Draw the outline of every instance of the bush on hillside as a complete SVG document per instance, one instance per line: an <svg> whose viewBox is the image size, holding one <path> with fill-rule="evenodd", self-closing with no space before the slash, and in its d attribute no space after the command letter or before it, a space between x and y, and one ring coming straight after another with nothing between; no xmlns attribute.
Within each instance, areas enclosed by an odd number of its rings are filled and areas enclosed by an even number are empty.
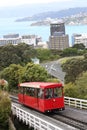
<svg viewBox="0 0 87 130"><path fill-rule="evenodd" d="M67 96L75 98L86 99L87 101L87 72L84 73L78 77L76 81L74 83L70 83L66 84L64 88L65 92L65 96Z"/></svg>

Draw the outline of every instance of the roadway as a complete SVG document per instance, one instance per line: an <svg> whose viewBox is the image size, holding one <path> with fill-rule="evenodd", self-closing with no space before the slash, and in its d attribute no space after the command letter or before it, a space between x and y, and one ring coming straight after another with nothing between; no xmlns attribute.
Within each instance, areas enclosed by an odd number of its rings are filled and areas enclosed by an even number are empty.
<svg viewBox="0 0 87 130"><path fill-rule="evenodd" d="M48 72L49 74L57 78L63 83L64 83L65 72L62 71L62 68L60 63L58 59L57 61L54 61L46 63L41 64L41 66L45 67L45 68Z"/></svg>

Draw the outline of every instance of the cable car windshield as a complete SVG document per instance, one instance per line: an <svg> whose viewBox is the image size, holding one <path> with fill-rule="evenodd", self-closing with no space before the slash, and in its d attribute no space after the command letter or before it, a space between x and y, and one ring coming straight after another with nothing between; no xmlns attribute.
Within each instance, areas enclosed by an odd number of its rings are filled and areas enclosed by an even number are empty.
<svg viewBox="0 0 87 130"><path fill-rule="evenodd" d="M57 88L49 88L45 89L45 99L48 99L53 98L62 97L62 87L58 88L60 87L55 87Z"/></svg>
<svg viewBox="0 0 87 130"><path fill-rule="evenodd" d="M59 88L54 88L54 95L55 99L57 97L62 97L62 88L61 87Z"/></svg>

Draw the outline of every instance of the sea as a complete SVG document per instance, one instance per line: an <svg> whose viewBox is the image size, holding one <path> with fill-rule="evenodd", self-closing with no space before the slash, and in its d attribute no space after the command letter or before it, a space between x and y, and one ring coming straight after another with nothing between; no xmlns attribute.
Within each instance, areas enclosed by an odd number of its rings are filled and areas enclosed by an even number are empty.
<svg viewBox="0 0 87 130"><path fill-rule="evenodd" d="M36 21L30 21L20 22L16 22L17 18L0 18L0 38L4 37L3 36L3 35L10 34L18 33L19 35L20 36L28 34L26 35L32 35L34 34L42 37L42 41L44 42L49 41L50 31L50 26L44 26L46 25L42 26L31 26L31 22L32 23ZM72 45L72 35L75 33L83 34L87 34L87 25L65 25L65 30L67 35L68 33L69 37L69 44Z"/></svg>

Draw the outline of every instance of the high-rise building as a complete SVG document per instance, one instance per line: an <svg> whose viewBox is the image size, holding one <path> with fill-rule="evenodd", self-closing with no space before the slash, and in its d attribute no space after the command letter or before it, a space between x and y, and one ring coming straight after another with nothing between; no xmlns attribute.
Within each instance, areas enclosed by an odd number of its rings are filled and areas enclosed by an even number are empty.
<svg viewBox="0 0 87 130"><path fill-rule="evenodd" d="M50 35L48 45L49 49L55 49L62 50L69 47L69 36L65 34L65 26L63 22L58 22L60 23L54 23L50 24Z"/></svg>
<svg viewBox="0 0 87 130"><path fill-rule="evenodd" d="M51 36L55 36L56 34L60 34L60 35L64 34L65 36L65 26L63 22L58 22L60 23L54 23L50 24L50 32Z"/></svg>
<svg viewBox="0 0 87 130"><path fill-rule="evenodd" d="M68 35L63 35L61 36L50 36L49 39L49 44L48 42L49 49L55 49L62 50L69 47L69 40Z"/></svg>

